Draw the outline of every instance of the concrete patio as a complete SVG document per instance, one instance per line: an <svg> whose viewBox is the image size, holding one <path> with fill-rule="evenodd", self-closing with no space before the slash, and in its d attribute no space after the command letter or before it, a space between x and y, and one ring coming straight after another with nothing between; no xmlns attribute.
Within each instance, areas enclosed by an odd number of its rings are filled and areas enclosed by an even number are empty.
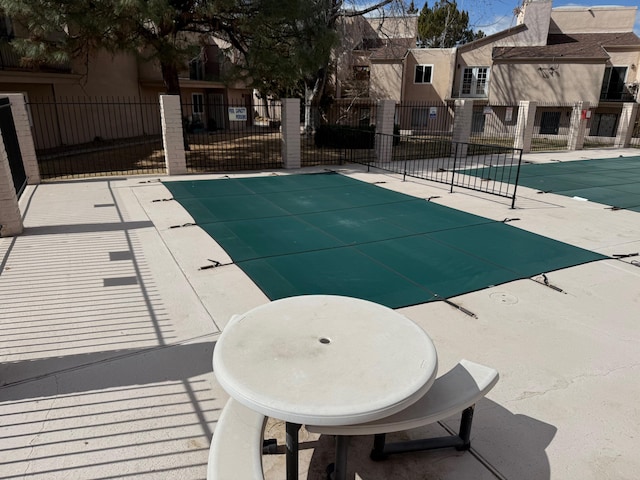
<svg viewBox="0 0 640 480"><path fill-rule="evenodd" d="M70 181L29 186L20 201L25 227L23 236L0 239L0 395L1 437L0 479L205 479L209 443L227 395L216 383L210 362L216 339L231 316L269 301L236 265L201 269L230 259L218 245L196 226L172 227L193 221L174 200L156 176ZM540 278L521 280L456 297L454 302L477 315L475 319L441 301L399 309L429 332L437 348L441 373L464 357L497 368L502 378L487 398L477 405L470 452L442 451L401 455L379 464L368 460L372 437L354 438L349 458L350 474L357 479L429 479L592 480L638 478L640 462L634 448L640 424L640 332L640 256L595 262L546 274L550 287ZM459 189L450 194L447 186L364 170L360 165L331 168L358 179L415 196L492 219L519 218L513 226L610 256L640 253L640 214L608 209L603 205L519 187L515 211L508 200ZM301 478L322 479L333 454L333 439L301 432ZM639 150L587 150L525 156L525 161L540 162L639 155ZM280 453L263 457L267 479L284 479L283 424L270 420L265 436L279 438ZM443 435L445 427L437 425L395 436ZM264 171L255 175L284 175L324 169ZM457 417L445 421L447 428L457 429Z"/></svg>

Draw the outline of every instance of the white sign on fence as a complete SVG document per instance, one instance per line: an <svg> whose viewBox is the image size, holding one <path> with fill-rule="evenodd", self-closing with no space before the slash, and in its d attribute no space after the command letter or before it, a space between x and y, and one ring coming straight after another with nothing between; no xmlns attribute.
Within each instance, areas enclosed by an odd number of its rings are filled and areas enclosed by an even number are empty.
<svg viewBox="0 0 640 480"><path fill-rule="evenodd" d="M436 119L437 115L437 107L430 107L429 112L429 119Z"/></svg>
<svg viewBox="0 0 640 480"><path fill-rule="evenodd" d="M245 107L228 107L229 120L232 121L246 121L247 119L247 108Z"/></svg>
<svg viewBox="0 0 640 480"><path fill-rule="evenodd" d="M505 110L505 121L507 122L511 122L513 118L513 107L507 107Z"/></svg>

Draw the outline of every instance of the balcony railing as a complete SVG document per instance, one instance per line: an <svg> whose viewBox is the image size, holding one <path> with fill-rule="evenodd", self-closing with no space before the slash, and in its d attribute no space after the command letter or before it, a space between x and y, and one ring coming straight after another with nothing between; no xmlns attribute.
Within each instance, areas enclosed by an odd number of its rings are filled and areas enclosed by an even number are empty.
<svg viewBox="0 0 640 480"><path fill-rule="evenodd" d="M600 97L600 101L627 102L635 102L638 89L637 84L628 84L630 85L625 85L621 91L610 90L610 91L601 92Z"/></svg>

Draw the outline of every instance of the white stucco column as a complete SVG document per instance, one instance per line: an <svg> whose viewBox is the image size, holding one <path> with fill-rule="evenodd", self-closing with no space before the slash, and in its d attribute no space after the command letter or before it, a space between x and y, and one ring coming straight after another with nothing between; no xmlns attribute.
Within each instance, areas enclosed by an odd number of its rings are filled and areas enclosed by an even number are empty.
<svg viewBox="0 0 640 480"><path fill-rule="evenodd" d="M536 110L537 106L537 102L529 101L520 101L518 105L518 114L514 144L514 148L518 148L523 150L523 153L528 153L531 149L531 144L534 128Z"/></svg>
<svg viewBox="0 0 640 480"><path fill-rule="evenodd" d="M301 144L300 121L300 99L291 98L289 99L282 99L282 121L281 125L282 145L282 155L283 165L285 169L300 168L301 164Z"/></svg>
<svg viewBox="0 0 640 480"><path fill-rule="evenodd" d="M469 99L456 99L455 103L454 122L452 136L452 141L460 144L456 147L452 147L451 152L451 156L456 155L459 157L465 157L466 155L472 127L474 101Z"/></svg>
<svg viewBox="0 0 640 480"><path fill-rule="evenodd" d="M179 95L160 95L160 102L162 133L167 173L169 175L177 175L187 173L184 145L182 118L180 99Z"/></svg>
<svg viewBox="0 0 640 480"><path fill-rule="evenodd" d="M589 112L589 102L577 102L574 106L571 116L568 144L568 150L579 150L583 149L586 130L588 119L583 117L582 111Z"/></svg>
<svg viewBox="0 0 640 480"><path fill-rule="evenodd" d="M22 233L23 229L23 224L21 216L17 197L9 164L8 156L3 141L1 131L0 134L0 237L5 237L18 235Z"/></svg>
<svg viewBox="0 0 640 480"><path fill-rule="evenodd" d="M393 146L393 136L396 102L393 100L381 100L377 102L375 147L377 162L390 162L392 158Z"/></svg>
<svg viewBox="0 0 640 480"><path fill-rule="evenodd" d="M614 147L619 148L625 148L629 147L633 133L634 124L638 114L638 103L625 103L623 106L619 121Z"/></svg>
<svg viewBox="0 0 640 480"><path fill-rule="evenodd" d="M455 103L454 122L452 136L452 141L467 143L469 142L472 126L474 101L469 99L456 99Z"/></svg>
<svg viewBox="0 0 640 480"><path fill-rule="evenodd" d="M1 96L9 98L12 114L17 136L22 159L28 184L39 184L41 181L35 149L31 127L24 96L21 94L5 94Z"/></svg>

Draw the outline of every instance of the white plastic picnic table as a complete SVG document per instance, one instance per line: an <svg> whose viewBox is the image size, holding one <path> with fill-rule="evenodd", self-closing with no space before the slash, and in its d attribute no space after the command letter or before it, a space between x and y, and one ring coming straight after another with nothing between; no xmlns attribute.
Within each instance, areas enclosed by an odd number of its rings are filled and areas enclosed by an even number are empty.
<svg viewBox="0 0 640 480"><path fill-rule="evenodd" d="M310 295L282 299L257 307L229 323L216 343L213 358L213 365L216 378L229 395L246 406L265 415L287 421L287 479L298 478L297 444L300 425L345 425L365 422L387 417L418 401L431 386L437 374L437 354L432 341L425 331L411 320L389 308L365 300L331 295ZM343 478L347 458L339 458L342 450L338 436L335 478Z"/></svg>

